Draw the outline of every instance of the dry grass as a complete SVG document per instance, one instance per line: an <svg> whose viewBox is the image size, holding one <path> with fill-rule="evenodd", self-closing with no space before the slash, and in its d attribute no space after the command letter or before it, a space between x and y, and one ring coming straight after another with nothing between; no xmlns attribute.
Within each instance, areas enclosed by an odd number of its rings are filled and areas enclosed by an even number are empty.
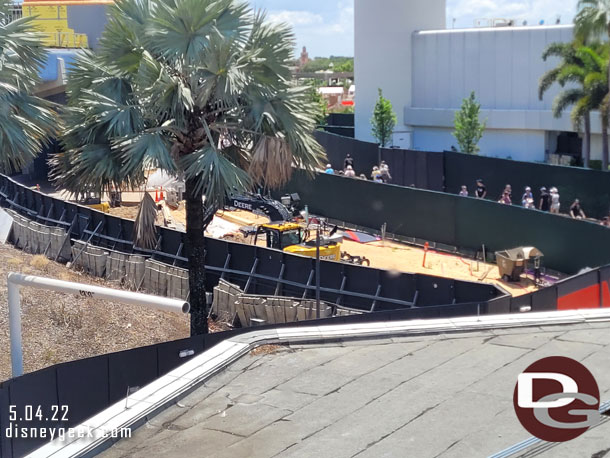
<svg viewBox="0 0 610 458"><path fill-rule="evenodd" d="M30 261L29 265L35 269L43 272L47 272L51 261L43 255L34 255Z"/></svg>
<svg viewBox="0 0 610 458"><path fill-rule="evenodd" d="M21 288L23 348L24 347L24 372L31 372L54 364L189 337L189 320L187 315L180 315L95 299L84 299L76 295L57 293L29 288ZM33 256L18 250L9 245L0 245L0 276L4 279L0 284L0 346L6 350L0 353L0 381L11 377L6 278L9 272L18 272L55 278L68 281L114 287L118 285L77 272L69 270L63 265L52 262L41 256Z"/></svg>

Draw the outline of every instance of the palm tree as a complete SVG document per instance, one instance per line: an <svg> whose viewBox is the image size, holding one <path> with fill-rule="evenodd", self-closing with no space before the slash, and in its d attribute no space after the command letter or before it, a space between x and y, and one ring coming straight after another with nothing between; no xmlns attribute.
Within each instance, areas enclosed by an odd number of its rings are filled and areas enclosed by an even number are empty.
<svg viewBox="0 0 610 458"><path fill-rule="evenodd" d="M264 14L234 0L118 0L109 10L109 18L97 54L85 52L71 71L68 89L69 106L66 111L67 128L63 137L64 151L52 159L52 174L57 183L74 192L87 185L102 189L130 187L144 181L144 169L154 167L184 178L187 219L186 247L188 258L192 334L207 333L207 314L205 298L204 230L229 194L250 189L254 184L277 188L289 179L293 166L311 171L322 164L324 153L312 136L315 112L306 88L292 86L289 67L295 40L288 26L267 24Z"/></svg>
<svg viewBox="0 0 610 458"><path fill-rule="evenodd" d="M604 59L596 51L600 46L590 47L579 45L575 43L553 43L545 49L542 57L545 61L552 56L561 58L560 64L543 75L540 80L539 87L539 97L542 101L545 92L556 82L563 87L568 83L573 83L572 87L559 93L554 100L552 109L555 117L559 118L568 106L572 106L571 119L575 129L579 132L584 122L583 151L584 167L589 168L591 141L591 111L600 107L603 96L600 100L599 87L592 88L591 82L592 74L598 74L604 72L605 64Z"/></svg>
<svg viewBox="0 0 610 458"><path fill-rule="evenodd" d="M6 5L0 3L0 159L0 172L11 173L20 170L31 162L41 151L41 142L45 142L54 131L57 121L52 103L32 95L35 87L40 82L39 70L46 60L46 53L42 45L40 34L36 32L32 25L32 18L23 18L13 21Z"/></svg>
<svg viewBox="0 0 610 458"><path fill-rule="evenodd" d="M603 37L610 38L610 0L579 0L578 7L579 11L575 19L575 33L578 38L582 40L596 40ZM608 139L606 133L604 147L602 157L602 169L608 171L609 156L608 151ZM606 71L608 82L608 87L610 87L610 70ZM602 112L602 117L608 122L608 114ZM607 126L601 130L607 132ZM610 66L610 59L607 65Z"/></svg>
<svg viewBox="0 0 610 458"><path fill-rule="evenodd" d="M584 82L584 90L588 99L588 103L591 108L599 110L601 117L602 147L602 170L608 170L608 162L609 140L608 128L609 124L609 100L608 69L609 53L606 46L598 45L590 47L581 47L578 51L578 56L584 64L586 76Z"/></svg>

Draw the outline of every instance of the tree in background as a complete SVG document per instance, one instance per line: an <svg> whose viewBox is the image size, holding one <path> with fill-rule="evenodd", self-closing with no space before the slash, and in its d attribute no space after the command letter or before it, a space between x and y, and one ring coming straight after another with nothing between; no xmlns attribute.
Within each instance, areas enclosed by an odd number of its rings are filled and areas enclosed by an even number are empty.
<svg viewBox="0 0 610 458"><path fill-rule="evenodd" d="M41 150L42 143L47 142L50 136L54 134L58 123L52 103L32 95L35 87L40 82L39 71L46 61L46 52L42 44L42 35L35 30L31 17L23 18L13 21L7 6L2 2L0 7L0 170L5 173L20 171L38 156Z"/></svg>
<svg viewBox="0 0 610 458"><path fill-rule="evenodd" d="M250 190L254 186L278 187L288 181L294 166L312 172L323 163L324 153L311 134L315 127L314 110L307 88L293 86L289 66L293 59L294 37L289 26L267 23L264 15L235 0L117 0L108 10L108 21L97 55L84 50L71 72L68 88L69 106L66 111L66 129L63 136L64 151L52 158L52 176L57 183L74 192L88 185L101 189L125 189L144 180L146 169L156 168L185 179L186 223L186 254L188 258L192 334L207 333L204 231L229 194Z"/></svg>
<svg viewBox="0 0 610 458"><path fill-rule="evenodd" d="M579 0L578 7L578 13L575 19L575 34L577 38L584 42L595 41L603 37L610 38L610 0ZM609 116L608 111L608 104L607 102L601 111L605 124L602 129L603 137L602 169L607 171L609 163L608 132L607 132ZM610 87L610 69L606 69L607 87ZM610 67L610 59L606 65Z"/></svg>
<svg viewBox="0 0 610 458"><path fill-rule="evenodd" d="M379 97L375 106L371 122L373 135L381 146L384 147L388 144L391 139L397 120L391 102L383 97L382 89L378 89Z"/></svg>
<svg viewBox="0 0 610 458"><path fill-rule="evenodd" d="M461 152L471 154L475 154L479 152L478 143L482 137L486 126L486 122L481 122L479 118L480 116L480 104L476 100L474 90L468 98L464 99L460 111L456 112L454 124L455 125L454 136L457 140Z"/></svg>
<svg viewBox="0 0 610 458"><path fill-rule="evenodd" d="M318 88L321 87L321 83L317 80L310 80L309 85L309 93L310 99L314 109L314 114L315 121L318 126L326 125L327 121L326 121L328 114L328 104L320 93Z"/></svg>
<svg viewBox="0 0 610 458"><path fill-rule="evenodd" d="M582 145L584 167L589 168L591 145L591 112L595 107L590 94L586 94L585 87L585 80L587 76L587 70L584 61L579 58L578 46L572 43L552 43L545 50L542 57L545 62L549 57L557 57L561 59L559 65L542 76L539 83L539 100L543 99L544 94L553 84L557 83L564 87L567 82L575 83L571 88L563 90L555 97L552 108L554 117L559 118L568 106L572 106L571 117L574 128L579 132L584 123L583 147Z"/></svg>

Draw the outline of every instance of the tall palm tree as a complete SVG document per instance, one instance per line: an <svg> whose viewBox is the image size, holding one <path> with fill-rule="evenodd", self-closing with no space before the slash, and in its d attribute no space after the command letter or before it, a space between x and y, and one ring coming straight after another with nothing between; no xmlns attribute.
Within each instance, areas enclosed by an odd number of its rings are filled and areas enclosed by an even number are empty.
<svg viewBox="0 0 610 458"><path fill-rule="evenodd" d="M576 81L578 86L560 92L553 101L553 115L557 118L561 117L562 113L568 106L572 106L571 119L575 129L579 132L584 120L583 151L584 167L589 168L591 137L591 119L590 115L591 107L590 99L585 93L584 88L586 73L583 62L577 56L576 46L571 43L552 43L544 51L542 57L545 62L550 57L560 57L561 61L558 66L545 73L541 78L539 84L539 99L543 100L544 94L553 84L558 83L563 87L568 80Z"/></svg>
<svg viewBox="0 0 610 458"><path fill-rule="evenodd" d="M610 0L579 0L578 5L578 13L575 19L575 33L578 38L582 40L596 40L602 37L606 37L610 39ZM605 141L605 145L602 156L602 169L608 171L609 155L607 145L608 139L606 135ZM610 88L610 68L607 72L608 84ZM602 113L603 117L608 121L608 113ZM602 131L608 131L605 126ZM610 59L607 65L610 66Z"/></svg>
<svg viewBox="0 0 610 458"><path fill-rule="evenodd" d="M41 151L41 142L45 142L54 131L57 123L56 115L53 109L53 104L33 95L34 88L40 82L39 69L45 63L46 53L42 45L40 34L35 31L32 24L32 18L23 18L13 21L7 6L0 2L0 172L9 173L20 170L31 162Z"/></svg>
<svg viewBox="0 0 610 458"><path fill-rule="evenodd" d="M555 117L560 117L567 107L572 106L571 119L575 129L579 132L584 123L583 148L584 167L589 167L591 143L591 111L602 108L605 96L604 89L607 85L604 79L606 70L606 48L600 45L585 46L574 43L551 43L544 52L542 58L546 61L550 56L560 57L561 61L558 66L550 70L541 77L539 85L539 97L541 101L544 94L555 82L564 87L567 83L572 83L571 87L559 93L554 100L552 109ZM607 111L601 110L603 120ZM608 135L604 131L602 121L602 135ZM607 140L603 143L607 146Z"/></svg>
<svg viewBox="0 0 610 458"><path fill-rule="evenodd" d="M321 147L312 137L315 110L306 89L292 86L290 69L294 39L289 26L266 23L264 14L234 0L118 0L109 10L109 18L97 54L87 52L77 61L70 75L63 152L52 159L52 173L57 182L73 192L88 184L103 189L128 187L142 182L146 168L155 167L184 178L187 219L186 249L188 258L191 312L191 334L207 333L207 312L205 298L205 262L204 230L230 193L247 191L254 183L276 188L287 181L294 166L313 171L325 159Z"/></svg>
<svg viewBox="0 0 610 458"><path fill-rule="evenodd" d="M609 50L606 46L597 45L589 47L581 47L578 51L578 56L583 62L586 76L584 82L584 88L588 101L590 107L599 110L601 118L602 146L602 169L608 171L609 132L608 134L609 122L609 109L610 105L609 98L608 73Z"/></svg>

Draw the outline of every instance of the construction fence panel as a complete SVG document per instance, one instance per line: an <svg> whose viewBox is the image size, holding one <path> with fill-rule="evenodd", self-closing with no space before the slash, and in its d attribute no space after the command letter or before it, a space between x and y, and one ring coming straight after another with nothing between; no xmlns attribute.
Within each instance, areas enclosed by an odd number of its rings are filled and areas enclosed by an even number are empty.
<svg viewBox="0 0 610 458"><path fill-rule="evenodd" d="M399 149L383 149L379 152L376 144L356 140L331 133L318 131L315 137L325 149L334 169L342 169L344 156L349 152L354 156L354 152L358 151L358 157L355 163L358 174L363 173L369 177L372 166L378 164L380 157L388 163L393 179L393 184L446 192L452 194L459 194L462 185L466 185L472 196L478 179L483 179L488 189L488 198L494 201L498 201L506 184L511 184L513 191L513 204L519 205L525 186L531 187L537 200L540 187L558 187L561 198L563 212L567 212L574 199L579 198L587 216L599 219L610 214L610 173L580 168L510 160L480 155L472 155L449 151L441 152L411 151Z"/></svg>
<svg viewBox="0 0 610 458"><path fill-rule="evenodd" d="M354 160L354 169L357 175L364 173L369 179L373 166L378 165L380 160L378 144L359 141L354 139L331 133L320 131L315 131L314 135L316 139L326 150L329 162L335 170L343 170L345 157L349 153Z"/></svg>
<svg viewBox="0 0 610 458"><path fill-rule="evenodd" d="M16 418L31 419L31 421L18 422L19 426L30 428L40 431L42 427L52 426L43 420L53 413L52 406L60 406L57 387L56 368L51 367L17 378L17 382L9 383L8 389L9 393L9 403L1 406L3 411L9 411L9 406L13 406ZM43 445L48 440L43 438L12 438L12 457L22 457ZM42 420L32 414L37 412L39 405L43 415ZM2 426L9 427L15 427L17 422L12 422ZM2 436L7 435L4 428ZM8 412L3 412L3 419ZM57 426L57 422L53 424Z"/></svg>
<svg viewBox="0 0 610 458"><path fill-rule="evenodd" d="M130 351L125 351L108 355L109 361L109 400L110 404L114 403L128 396L128 389L135 390L144 386L157 378L159 374L158 366L157 349L149 346Z"/></svg>
<svg viewBox="0 0 610 458"><path fill-rule="evenodd" d="M554 186L558 188L562 204L561 211L567 213L570 205L578 197L587 216L599 218L610 215L610 173L579 168L509 160L451 152L445 152L444 156L445 164L445 180L446 192L458 194L462 185L467 185L472 194L478 178L483 179L488 189L489 198L498 200L506 184L511 184L513 191L513 204L519 205L525 186L531 186L536 200L539 196L539 189L544 186L548 189Z"/></svg>
<svg viewBox="0 0 610 458"><path fill-rule="evenodd" d="M355 118L354 114L348 113L330 113L326 118L326 122L328 126L351 127L355 127Z"/></svg>
<svg viewBox="0 0 610 458"><path fill-rule="evenodd" d="M602 298L602 307L610 307L610 266L606 266L599 270L599 275L601 291L600 291Z"/></svg>
<svg viewBox="0 0 610 458"><path fill-rule="evenodd" d="M557 309L562 310L568 310L601 307L602 298L600 292L599 274L597 270L593 270L567 279L560 282L555 285L557 289Z"/></svg>
<svg viewBox="0 0 610 458"><path fill-rule="evenodd" d="M68 417L72 425L77 425L88 419L93 411L101 411L109 404L108 355L80 360L78 365L66 363L56 366L58 405L70 406Z"/></svg>
<svg viewBox="0 0 610 458"><path fill-rule="evenodd" d="M284 277L287 281L301 285L306 285L311 277L312 283L310 284L315 285L315 280L311 275L313 271L315 260L313 259L297 257L285 254L283 262L285 266ZM309 292L306 288L287 284L283 286L281 294L287 296L302 297L302 295Z"/></svg>

